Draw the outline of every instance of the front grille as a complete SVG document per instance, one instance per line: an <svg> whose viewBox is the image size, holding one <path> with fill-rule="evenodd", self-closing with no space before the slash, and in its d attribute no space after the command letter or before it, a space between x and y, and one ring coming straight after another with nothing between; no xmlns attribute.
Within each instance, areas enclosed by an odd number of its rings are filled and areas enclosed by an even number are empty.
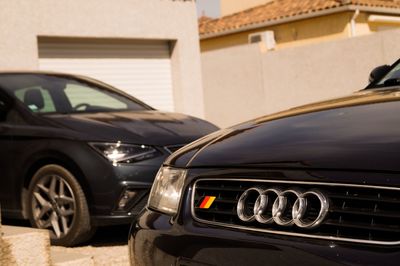
<svg viewBox="0 0 400 266"><path fill-rule="evenodd" d="M234 228L269 233L325 239L387 245L400 244L400 188L396 188L345 184L303 182L289 181L270 181L227 179L200 179L194 184L192 214L197 221ZM248 189L254 187L263 189L274 188L285 190L293 189L304 191L317 190L323 192L329 203L329 209L322 223L311 229L301 228L295 225L283 226L275 223L265 224L255 221L245 222L238 218L237 207L240 196ZM216 198L209 208L199 208L207 196ZM318 212L311 206L308 211L310 217L315 217ZM251 211L254 205L247 206Z"/></svg>

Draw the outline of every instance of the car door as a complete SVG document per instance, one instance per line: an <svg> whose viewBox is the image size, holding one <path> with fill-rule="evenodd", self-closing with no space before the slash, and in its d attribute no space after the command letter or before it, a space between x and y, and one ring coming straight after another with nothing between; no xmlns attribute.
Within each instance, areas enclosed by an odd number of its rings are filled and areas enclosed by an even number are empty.
<svg viewBox="0 0 400 266"><path fill-rule="evenodd" d="M7 210L12 209L15 203L12 199L13 197L14 187L15 181L13 175L13 168L15 165L15 154L13 151L13 138L12 131L9 119L13 108L11 100L5 94L0 91L0 202L2 210Z"/></svg>

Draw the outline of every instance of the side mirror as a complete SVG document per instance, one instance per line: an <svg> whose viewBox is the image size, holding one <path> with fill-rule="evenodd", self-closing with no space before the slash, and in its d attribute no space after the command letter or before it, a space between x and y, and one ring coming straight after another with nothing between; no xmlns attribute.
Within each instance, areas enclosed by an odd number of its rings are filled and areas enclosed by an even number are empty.
<svg viewBox="0 0 400 266"><path fill-rule="evenodd" d="M369 78L369 82L371 83L381 79L382 78L388 73L391 67L392 66L387 65L383 65L375 68L371 71Z"/></svg>

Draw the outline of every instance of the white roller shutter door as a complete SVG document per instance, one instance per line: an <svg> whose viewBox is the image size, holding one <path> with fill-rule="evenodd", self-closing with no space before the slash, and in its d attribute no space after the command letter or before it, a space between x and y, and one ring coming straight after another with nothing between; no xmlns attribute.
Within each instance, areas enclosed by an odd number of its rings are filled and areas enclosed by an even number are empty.
<svg viewBox="0 0 400 266"><path fill-rule="evenodd" d="M172 85L170 52L169 43L165 41L97 41L67 40L63 41L57 40L39 40L39 69L44 70L55 71L88 76L100 80L126 92L143 101L153 107L161 110L170 111L174 111L173 92Z"/></svg>

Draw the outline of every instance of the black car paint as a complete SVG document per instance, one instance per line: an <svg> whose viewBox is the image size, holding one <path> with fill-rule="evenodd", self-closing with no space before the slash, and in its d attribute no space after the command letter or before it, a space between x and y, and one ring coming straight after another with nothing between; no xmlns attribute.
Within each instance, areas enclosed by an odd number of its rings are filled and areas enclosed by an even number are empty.
<svg viewBox="0 0 400 266"><path fill-rule="evenodd" d="M399 124L400 98L399 89L393 88L389 90L378 90L362 91L351 96L306 106L250 121L229 129L222 130L185 147L168 158L163 165L188 169L188 175L185 180L184 193L177 216L171 217L146 208L139 216L131 229L130 246L132 257L141 265L322 265L397 265L400 258L399 246L383 246L283 236L273 234L252 232L204 224L195 220L191 213L193 183L200 178L244 178L278 180L326 182L400 187L400 181L400 134Z"/></svg>
<svg viewBox="0 0 400 266"><path fill-rule="evenodd" d="M195 118L180 114L170 113L165 113L149 110L150 111L130 112L124 111L118 112L96 113L61 115L50 115L45 116L63 129L68 129L72 131L78 131L84 134L81 138L88 139L95 141L106 141L110 140L110 136L115 139L125 142L136 143L159 146L165 146L175 144L185 144L193 141L195 136L205 134L208 130L204 131L208 123Z"/></svg>
<svg viewBox="0 0 400 266"><path fill-rule="evenodd" d="M184 115L157 111L149 107L142 111L119 111L113 112L69 114L34 114L20 102L0 88L0 99L6 102L11 109L7 111L7 121L0 121L0 167L1 171L0 184L0 194L1 210L4 217L21 218L26 218L23 197L34 171L43 165L53 163L62 165L74 174L81 184L88 201L93 224L104 225L114 223L131 223L131 216L127 213L115 212L116 205L124 188L132 188L149 189L160 165L169 154L163 147L168 145L188 143L215 130L215 126L203 120ZM114 143L118 141L123 143L151 145L159 151L159 156L148 160L127 164L120 164L115 166L91 147L88 142L107 142ZM39 73L43 75L66 76L103 86L105 84L89 79L66 75ZM107 89L123 94L117 90L107 87Z"/></svg>
<svg viewBox="0 0 400 266"><path fill-rule="evenodd" d="M280 167L330 169L334 168L338 169L380 171L398 171L400 166L397 162L397 158L400 147L400 116L399 91L372 91L353 96L350 100L346 98L337 100L337 102L348 102L353 105L341 106L327 110L310 111L305 108L292 111L277 117L266 117L251 121L232 128L221 131L220 135L213 134L196 145L190 145L167 159L165 164L180 167L208 167L213 166ZM360 105L361 100L376 98L373 102Z"/></svg>

